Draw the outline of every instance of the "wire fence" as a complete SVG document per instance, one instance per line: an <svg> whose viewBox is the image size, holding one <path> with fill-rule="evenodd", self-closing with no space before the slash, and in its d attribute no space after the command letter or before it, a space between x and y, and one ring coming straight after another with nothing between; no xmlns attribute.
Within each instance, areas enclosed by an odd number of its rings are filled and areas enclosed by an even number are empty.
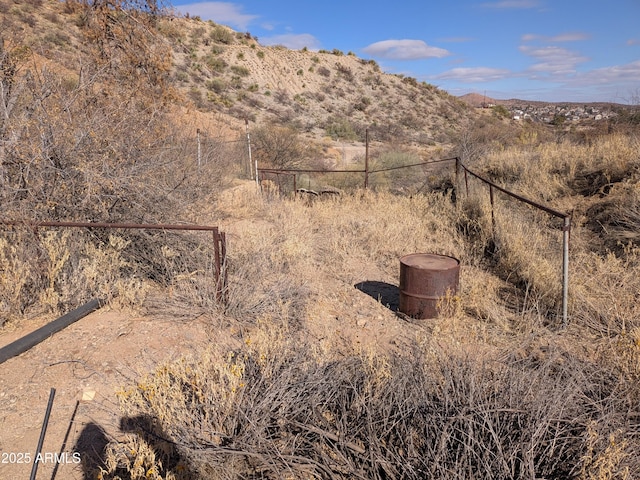
<svg viewBox="0 0 640 480"><path fill-rule="evenodd" d="M322 196L328 193L339 193L341 189L386 187L407 193L416 193L422 190L429 191L436 189L450 189L456 200L460 197L460 192L464 191L467 199L476 192L472 192L471 179L478 181L484 188L489 199L492 234L495 240L497 234L496 205L499 193L509 199L532 208L552 218L562 219L559 229L562 233L561 250L561 310L562 322L565 327L568 323L569 283L569 246L571 226L571 214L563 212L524 197L495 183L469 168L457 157L453 157L382 168L371 168L367 157L363 169L342 170L312 169L281 169L257 168L257 176L260 186L265 190L282 194Z"/></svg>

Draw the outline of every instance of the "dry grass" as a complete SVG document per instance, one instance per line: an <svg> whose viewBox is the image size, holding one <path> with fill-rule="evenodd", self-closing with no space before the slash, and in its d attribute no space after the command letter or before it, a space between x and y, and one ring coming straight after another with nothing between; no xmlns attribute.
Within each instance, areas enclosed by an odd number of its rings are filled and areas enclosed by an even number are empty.
<svg viewBox="0 0 640 480"><path fill-rule="evenodd" d="M30 232L7 232L30 241L4 241L1 251L8 268L3 273L4 311L36 293L40 305L60 305L65 294L81 299L80 285L100 284L99 277L134 295L147 293L126 281L163 288L163 303L150 295L146 305L170 315L210 313L223 334L233 338L206 352L165 365L119 392L128 441L109 445L101 478L346 478L633 478L640 473L640 465L633 454L638 448L637 406L640 399L640 329L637 306L638 251L630 244L614 252L598 251L590 240L599 234L584 221L576 224L572 240L571 325L564 331L556 330L560 275L560 241L558 225L529 209L517 207L498 196L492 220L487 191L475 185L457 206L449 195L433 192L409 197L385 192L359 191L313 202L258 192L254 183L242 183L219 196L214 211L222 230L229 232L229 302L224 311L215 306L209 283L210 252L194 237L140 235L84 238L80 235L47 233L33 239ZM399 256L417 252L443 253L462 260L461 292L442 301L440 317L422 326L403 322L381 304L370 306L357 297L356 284L368 279L397 285ZM370 332L397 329L402 343L359 344L346 338L359 328L360 313L379 315L388 327L373 322ZM615 201L620 213L634 188L633 158L623 151L601 170L615 172L619 163L631 167L625 186L613 185L606 200ZM316 315L328 322L323 330L312 324Z"/></svg>
<svg viewBox="0 0 640 480"><path fill-rule="evenodd" d="M637 324L637 251L628 248L621 256L591 251L590 232L578 224L572 240L571 325L565 331L556 331L561 252L558 225L529 210L511 206L501 198L495 210L495 231L488 206L477 189L464 205L456 206L449 197L437 193L407 197L381 192L361 192L313 202L258 195L253 185L223 195L218 211L225 214L224 226L232 233L230 315L242 325L237 344L164 366L120 395L126 414L149 428L148 445L160 456L159 438L172 442L172 453L154 467L166 478L179 478L186 469L198 478L581 478L585 479L634 478L640 471L634 451L638 449L637 407L640 396L637 381L640 370L640 328ZM443 301L439 318L419 328L407 323L403 348L349 348L340 342L338 332L319 342L310 329L311 316L320 304L352 322L353 297L346 292L365 277L396 284L399 256L420 251L453 255L463 260L461 294ZM113 479L114 469L103 473Z"/></svg>
<svg viewBox="0 0 640 480"><path fill-rule="evenodd" d="M557 343L526 347L520 352L472 349L442 340L427 340L400 354L361 353L333 358L305 341L303 337L282 325L262 322L244 344L228 353L218 348L159 368L157 372L119 394L127 417L150 442L158 458L169 444L171 450L150 467L168 478L179 478L186 462L192 475L205 479L262 478L353 478L372 479L395 478L623 478L635 471L633 427L625 425L622 412L630 397L618 398L626 384L604 365L578 358ZM130 454L123 466L146 461ZM102 478L114 478L112 467Z"/></svg>
<svg viewBox="0 0 640 480"><path fill-rule="evenodd" d="M0 312L3 321L31 314L62 311L93 296L105 296L164 316L209 315L222 340L209 350L164 365L119 392L127 441L109 444L100 478L227 479L289 478L358 479L421 478L639 478L640 359L638 217L638 136L611 135L583 144L545 142L532 129L513 139L501 130L501 121L487 122L476 135L463 138L461 148L479 171L523 195L575 213L571 245L570 326L560 331L557 320L561 256L558 226L544 216L498 197L492 217L486 188L472 182L469 196L444 194L452 179L444 174L419 192L406 176L380 176L379 191L354 191L311 202L257 191L251 183L220 193L225 176L244 164L212 141L205 165L196 168L193 135L171 124L165 103L154 101L154 83L138 77L134 86L104 75L83 86L68 72L40 69L29 86L18 75L14 110L6 130L24 137L2 156L2 199L10 215L109 220L213 219L229 236L229 302L223 310L213 299L210 243L196 235L5 230L0 237ZM396 286L400 256L418 251L456 256L462 263L461 292L442 300L439 318L420 324L404 320L378 299L369 299L354 287L365 280ZM288 52L255 46L252 37L231 37L235 48L207 52L259 72L266 61L290 58L306 68L293 82L307 82L314 53ZM462 111L432 88L385 76L390 102L403 91L458 118ZM375 68L344 56L322 53L317 62L340 66L314 79L320 86L350 67L375 76ZM310 101L301 93L294 102L336 110L336 121L347 117L337 106ZM243 89L242 82L232 87L255 101L266 85ZM336 83L348 98L363 97L341 78ZM359 109L347 127L359 132L364 113ZM221 106L245 101L211 93ZM202 34L190 39L198 60ZM414 196L389 194L395 183ZM99 66L89 62L86 71L103 75ZM195 62L185 65L197 85ZM163 25L177 44L180 32ZM269 102L289 102L285 95L273 95ZM185 61L186 49L172 52ZM156 73L169 75L163 62ZM10 61L23 61L15 49ZM168 87L162 100L176 94Z"/></svg>

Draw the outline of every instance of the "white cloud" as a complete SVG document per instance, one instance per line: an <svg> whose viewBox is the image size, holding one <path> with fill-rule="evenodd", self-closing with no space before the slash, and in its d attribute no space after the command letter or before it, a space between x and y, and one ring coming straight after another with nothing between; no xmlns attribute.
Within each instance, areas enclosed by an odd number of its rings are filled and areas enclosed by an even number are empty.
<svg viewBox="0 0 640 480"><path fill-rule="evenodd" d="M588 85L592 85L596 84L600 85L615 84L622 84L637 85L637 79L640 78L640 60L626 64L611 66L592 70L578 75L575 80L575 84Z"/></svg>
<svg viewBox="0 0 640 480"><path fill-rule="evenodd" d="M523 42L541 41L548 42L569 42L586 40L590 38L589 34L578 32L568 32L570 33L565 33L554 36L547 36L532 34L524 34L521 38Z"/></svg>
<svg viewBox="0 0 640 480"><path fill-rule="evenodd" d="M475 39L471 37L445 37L447 38L442 38L438 40L442 42L453 43L466 43L470 42L475 41Z"/></svg>
<svg viewBox="0 0 640 480"><path fill-rule="evenodd" d="M209 20L231 26L240 30L246 30L249 25L259 16L242 13L240 6L236 4L227 2L220 2L207 1L181 5L175 7L180 13L188 13L192 16L198 16L205 20Z"/></svg>
<svg viewBox="0 0 640 480"><path fill-rule="evenodd" d="M636 45L640 45L640 38L632 38L627 41L627 45L632 46Z"/></svg>
<svg viewBox="0 0 640 480"><path fill-rule="evenodd" d="M480 83L498 80L511 76L510 70L485 67L458 67L450 70L436 76L437 79L453 80L468 83Z"/></svg>
<svg viewBox="0 0 640 480"><path fill-rule="evenodd" d="M520 51L526 55L534 58L537 62L528 68L527 71L533 73L535 78L540 74L547 74L543 76L564 76L576 73L576 68L578 64L588 61L588 58L564 48L554 46L540 47L520 46Z"/></svg>
<svg viewBox="0 0 640 480"><path fill-rule="evenodd" d="M540 2L536 0L503 0L501 1L484 3L480 5L486 8L503 9L527 9L536 8L540 6Z"/></svg>
<svg viewBox="0 0 640 480"><path fill-rule="evenodd" d="M374 43L364 48L363 51L368 54L377 57L395 60L415 60L429 58L441 58L450 55L450 52L444 49L427 45L424 41L420 40L404 39L398 40L392 39Z"/></svg>
<svg viewBox="0 0 640 480"><path fill-rule="evenodd" d="M281 45L291 49L301 49L305 47L311 50L316 50L320 48L320 42L312 34L284 34L280 35L276 35L269 37L260 37L260 43L264 45Z"/></svg>
<svg viewBox="0 0 640 480"><path fill-rule="evenodd" d="M566 42L581 41L589 39L590 37L588 34L579 32L570 32L551 37L549 40L553 42Z"/></svg>

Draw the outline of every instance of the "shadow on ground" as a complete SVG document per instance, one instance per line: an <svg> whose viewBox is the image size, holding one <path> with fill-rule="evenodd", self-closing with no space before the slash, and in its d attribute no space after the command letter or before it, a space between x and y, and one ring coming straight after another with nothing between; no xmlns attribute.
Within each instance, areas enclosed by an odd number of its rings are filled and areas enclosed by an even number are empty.
<svg viewBox="0 0 640 480"><path fill-rule="evenodd" d="M180 455L174 443L170 441L154 419L148 416L141 415L134 417L122 417L120 423L120 430L124 433L136 435L148 445L154 452L155 458L161 462L162 468L160 474L164 477L168 472L180 471L179 478L198 478L195 474L189 470L188 464ZM82 459L83 479L88 480L97 478L130 478L130 473L124 464L116 466L115 471L109 471L106 462L107 448L111 441L102 427L95 423L89 423L83 429L73 450L79 453ZM107 476L100 475L101 468L109 472Z"/></svg>
<svg viewBox="0 0 640 480"><path fill-rule="evenodd" d="M355 288L370 296L387 308L394 312L398 313L399 301L399 290L397 286L385 282L377 281L364 281L354 285Z"/></svg>
<svg viewBox="0 0 640 480"><path fill-rule="evenodd" d="M97 476L101 468L105 468L105 463L104 459L106 446L108 445L109 440L104 429L96 423L90 422L83 429L73 449L74 453L79 453L82 461L83 477L85 480L98 478Z"/></svg>

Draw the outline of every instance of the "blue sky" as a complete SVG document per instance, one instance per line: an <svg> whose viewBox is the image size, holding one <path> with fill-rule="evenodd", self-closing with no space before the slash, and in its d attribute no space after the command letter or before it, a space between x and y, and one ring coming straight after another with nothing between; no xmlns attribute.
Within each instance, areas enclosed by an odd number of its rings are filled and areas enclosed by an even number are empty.
<svg viewBox="0 0 640 480"><path fill-rule="evenodd" d="M640 90L640 0L471 0L430 2L423 0L398 0L394 2L349 0L316 2L243 0L236 2L195 2L191 0L172 0L175 10L230 26L235 30L252 33L264 45L280 44L295 49L301 48L351 51L362 58L375 59L387 73L401 73L435 85L455 96L473 92L500 99L516 98L532 100L555 101L639 103Z"/></svg>

